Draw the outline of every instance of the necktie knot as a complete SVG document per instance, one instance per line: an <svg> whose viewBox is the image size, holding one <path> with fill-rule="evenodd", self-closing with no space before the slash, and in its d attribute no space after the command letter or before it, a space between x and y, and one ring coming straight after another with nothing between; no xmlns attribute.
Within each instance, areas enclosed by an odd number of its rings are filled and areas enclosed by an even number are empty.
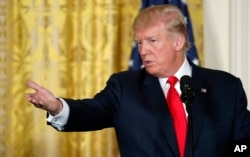
<svg viewBox="0 0 250 157"><path fill-rule="evenodd" d="M170 84L173 88L174 86L178 80L178 78L174 76L170 76L167 81L169 84L170 82Z"/></svg>

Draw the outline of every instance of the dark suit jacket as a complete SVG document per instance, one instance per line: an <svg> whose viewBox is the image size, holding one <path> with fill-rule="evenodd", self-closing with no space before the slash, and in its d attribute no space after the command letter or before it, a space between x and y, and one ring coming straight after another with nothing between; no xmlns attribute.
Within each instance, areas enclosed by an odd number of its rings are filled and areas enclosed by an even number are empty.
<svg viewBox="0 0 250 157"><path fill-rule="evenodd" d="M113 74L108 81L106 87L92 99L85 99L79 100L65 99L70 107L70 115L64 131L86 131L97 130L114 126L119 146L121 157L178 157L178 150L172 121L169 110L166 103L164 95L157 78L150 75L144 69L137 71L129 71ZM232 152L231 145L234 140L238 140L250 137L250 114L247 110L247 99L240 80L232 75L225 72L198 67L192 64L192 82L195 95L195 99L192 104L193 120L193 133L194 157L227 157ZM187 141L186 157L189 155L190 146Z"/></svg>

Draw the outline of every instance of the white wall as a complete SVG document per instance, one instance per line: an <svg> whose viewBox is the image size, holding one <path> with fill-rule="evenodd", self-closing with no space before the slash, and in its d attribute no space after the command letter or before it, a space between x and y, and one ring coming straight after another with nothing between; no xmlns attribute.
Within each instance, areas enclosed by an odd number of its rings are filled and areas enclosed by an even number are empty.
<svg viewBox="0 0 250 157"><path fill-rule="evenodd" d="M249 32L250 24L250 0L203 0L204 14L204 57L205 67L213 68L223 70L229 72L233 74L241 79L247 95L249 100L250 100L250 48L250 30ZM250 103L248 107L250 110Z"/></svg>
<svg viewBox="0 0 250 157"><path fill-rule="evenodd" d="M204 0L203 2L204 14L204 58L205 66L211 68L220 69L224 70L229 71L229 17L229 4L228 0Z"/></svg>

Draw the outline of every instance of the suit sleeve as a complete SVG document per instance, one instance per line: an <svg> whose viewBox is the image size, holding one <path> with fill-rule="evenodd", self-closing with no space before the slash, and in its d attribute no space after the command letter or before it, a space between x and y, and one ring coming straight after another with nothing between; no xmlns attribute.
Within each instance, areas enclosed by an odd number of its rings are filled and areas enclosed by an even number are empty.
<svg viewBox="0 0 250 157"><path fill-rule="evenodd" d="M68 120L62 131L68 132L71 131L88 131L99 130L104 128L113 127L114 125L114 118L117 114L116 109L119 104L119 95L120 91L118 78L113 75L112 75L108 81L104 89L98 93L92 98L80 99L76 100L72 99L64 98L68 105L70 110Z"/></svg>

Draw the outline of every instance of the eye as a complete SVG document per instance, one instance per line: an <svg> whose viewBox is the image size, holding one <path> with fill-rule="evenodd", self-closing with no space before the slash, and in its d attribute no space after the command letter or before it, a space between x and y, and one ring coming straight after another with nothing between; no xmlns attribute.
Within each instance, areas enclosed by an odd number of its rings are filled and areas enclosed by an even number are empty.
<svg viewBox="0 0 250 157"><path fill-rule="evenodd" d="M142 44L142 42L140 41L135 41L136 45L138 45L138 46Z"/></svg>
<svg viewBox="0 0 250 157"><path fill-rule="evenodd" d="M153 39L150 40L151 43L155 43L157 41Z"/></svg>

